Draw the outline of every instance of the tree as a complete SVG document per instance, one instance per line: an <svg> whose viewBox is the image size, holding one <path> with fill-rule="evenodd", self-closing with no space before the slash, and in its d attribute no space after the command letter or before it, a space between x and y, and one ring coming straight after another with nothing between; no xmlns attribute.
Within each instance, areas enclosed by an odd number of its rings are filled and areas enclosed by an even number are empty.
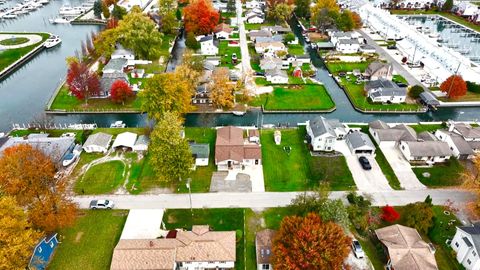
<svg viewBox="0 0 480 270"><path fill-rule="evenodd" d="M431 196L429 195L427 195L426 199L424 200L424 204L425 203L431 207L433 206L433 202Z"/></svg>
<svg viewBox="0 0 480 270"><path fill-rule="evenodd" d="M176 7L176 1L172 0L160 0L158 1L159 11L159 15L163 17L164 16L174 11Z"/></svg>
<svg viewBox="0 0 480 270"><path fill-rule="evenodd" d="M193 89L190 84L186 79L181 77L176 73L163 73L161 74L157 74L146 81L144 90L139 94L144 98L144 102L142 104L142 109L148 113L149 118L159 121L166 112L173 112L179 114L183 114L188 112L192 109L191 98L193 94Z"/></svg>
<svg viewBox="0 0 480 270"><path fill-rule="evenodd" d="M219 21L219 13L213 7L211 1L207 0L193 0L190 4L183 9L185 30L188 32L192 32L196 35L203 35L210 34L218 23Z"/></svg>
<svg viewBox="0 0 480 270"><path fill-rule="evenodd" d="M415 98L413 99L419 98L420 94L424 92L424 90L422 86L420 85L415 85L409 90L408 94L411 98Z"/></svg>
<svg viewBox="0 0 480 270"><path fill-rule="evenodd" d="M42 152L29 145L21 145L7 148L0 159L0 167L3 168L0 172L0 185L5 194L14 197L19 205L27 209L29 219L35 227L47 232L53 232L60 228L73 224L76 214L76 205L66 197L65 184L65 180L55 178L56 169L52 161Z"/></svg>
<svg viewBox="0 0 480 270"><path fill-rule="evenodd" d="M336 10L330 10L326 8L323 8L314 13L312 11L313 17L313 23L321 32L325 32L327 28L328 29L334 26L339 16L339 12Z"/></svg>
<svg viewBox="0 0 480 270"><path fill-rule="evenodd" d="M356 12L351 12L351 16L353 21L354 27L354 29L359 29L363 27L363 23L361 18L359 14Z"/></svg>
<svg viewBox="0 0 480 270"><path fill-rule="evenodd" d="M98 95L100 90L100 83L98 75L94 72L90 70L88 66L84 63L72 58L73 59L68 60L69 67L67 73L67 78L66 80L70 93L74 95L77 99L81 100L85 100L86 105L88 103L88 99L92 96Z"/></svg>
<svg viewBox="0 0 480 270"><path fill-rule="evenodd" d="M275 5L273 8L268 9L268 16L271 20L278 21L284 23L289 19L293 10L293 6L283 3Z"/></svg>
<svg viewBox="0 0 480 270"><path fill-rule="evenodd" d="M467 208L472 216L477 220L480 215L480 196L478 196L480 193L480 155L477 154L472 160L473 168L469 170L467 170L463 173L461 175L463 179L463 187L468 190L477 194L476 198L467 204Z"/></svg>
<svg viewBox="0 0 480 270"><path fill-rule="evenodd" d="M352 14L349 10L344 10L337 19L336 23L338 28L343 31L349 31L353 30L354 26L355 26L354 23L353 19Z"/></svg>
<svg viewBox="0 0 480 270"><path fill-rule="evenodd" d="M101 32L100 33L94 41L95 50L96 50L99 55L103 55L107 58L109 58L116 48L116 44L119 38L119 31L116 27L112 27ZM115 21L114 19L110 19L107 21Z"/></svg>
<svg viewBox="0 0 480 270"><path fill-rule="evenodd" d="M102 2L102 13L105 19L108 19L109 18L111 14L110 15L110 11L108 7L105 2Z"/></svg>
<svg viewBox="0 0 480 270"><path fill-rule="evenodd" d="M111 100L115 103L121 103L123 106L125 103L125 101L134 96L132 89L128 84L128 83L123 80L116 80L112 85L110 90Z"/></svg>
<svg viewBox="0 0 480 270"><path fill-rule="evenodd" d="M352 223L359 232L364 234L370 230L375 228L379 222L379 217L377 208L371 208L371 199L358 195L354 192L352 192L347 195L347 198L351 205L348 207L348 211L350 219Z"/></svg>
<svg viewBox="0 0 480 270"><path fill-rule="evenodd" d="M164 181L172 183L181 180L185 180L194 164L191 152L187 141L181 137L182 124L180 119L174 112L166 112L158 121L151 135L151 142L149 148L151 158L150 160L152 167L158 178Z"/></svg>
<svg viewBox="0 0 480 270"><path fill-rule="evenodd" d="M234 13L236 10L235 4L235 0L228 0L226 8L227 12L232 13Z"/></svg>
<svg viewBox="0 0 480 270"><path fill-rule="evenodd" d="M22 208L16 205L16 202L14 198L9 196L1 196L0 201L0 269L10 270L25 269L31 256L33 247L34 247L41 236L41 234L32 228L32 224L28 220Z"/></svg>
<svg viewBox="0 0 480 270"><path fill-rule="evenodd" d="M346 235L341 227L332 222L324 222L317 214L311 213L304 217L292 216L288 216L283 219L279 229L274 239L272 248L273 254L272 260L274 269L283 269L287 270L294 269L340 269L345 259L348 255L350 251L351 238Z"/></svg>
<svg viewBox="0 0 480 270"><path fill-rule="evenodd" d="M409 214L403 216L402 223L406 226L413 227L417 229L421 233L426 234L433 225L433 219L434 215L433 210L431 206L424 202L419 202L415 203L410 203L404 207L404 212Z"/></svg>
<svg viewBox="0 0 480 270"><path fill-rule="evenodd" d="M309 0L295 0L295 7L294 11L297 16L301 18L309 18L310 16L310 7L311 1Z"/></svg>
<svg viewBox="0 0 480 270"><path fill-rule="evenodd" d="M312 17L314 17L318 15L318 13L322 10L326 10L326 13L333 11L339 14L340 8L337 3L336 0L320 0L316 2L316 3L312 8L311 6L311 11Z"/></svg>
<svg viewBox="0 0 480 270"><path fill-rule="evenodd" d="M177 20L175 16L175 14L173 11L166 14L162 17L161 26L161 31L165 34L173 34L176 26L177 26Z"/></svg>
<svg viewBox="0 0 480 270"><path fill-rule="evenodd" d="M442 6L442 11L450 12L452 10L453 6L453 0L446 0Z"/></svg>
<svg viewBox="0 0 480 270"><path fill-rule="evenodd" d="M400 218L400 214L391 206L387 205L383 207L382 206L382 210L381 219L388 222L392 223L396 221Z"/></svg>
<svg viewBox="0 0 480 270"><path fill-rule="evenodd" d="M460 75L453 75L449 77L440 85L440 87L441 91L446 93L448 98L455 99L465 95L467 91L467 87L466 83Z"/></svg>
<svg viewBox="0 0 480 270"><path fill-rule="evenodd" d="M276 5L283 4L292 5L294 4L294 0L267 0L266 3L266 4L268 8L269 9L276 6Z"/></svg>
<svg viewBox="0 0 480 270"><path fill-rule="evenodd" d="M93 10L94 12L95 17L100 18L102 14L102 1L100 0L98 0L94 2Z"/></svg>
<svg viewBox="0 0 480 270"><path fill-rule="evenodd" d="M289 43L295 40L295 35L292 33L288 33L284 35L283 40L285 43Z"/></svg>
<svg viewBox="0 0 480 270"><path fill-rule="evenodd" d="M196 39L195 34L192 32L188 32L186 36L185 45L189 48L193 50L197 50L200 49L200 44Z"/></svg>
<svg viewBox="0 0 480 270"><path fill-rule="evenodd" d="M122 20L125 15L127 14L127 10L124 8L116 4L115 3L112 11L111 16L117 20Z"/></svg>
<svg viewBox="0 0 480 270"><path fill-rule="evenodd" d="M182 13L180 9L178 7L176 10L175 16L176 15L177 20L180 21L182 20Z"/></svg>
<svg viewBox="0 0 480 270"><path fill-rule="evenodd" d="M197 86L199 79L203 73L204 65L204 58L199 55L193 55L191 50L186 50L184 53L181 64L177 66L175 70L175 74L180 78L186 83L187 83L189 88L193 89ZM193 94L193 90L192 92L189 94Z"/></svg>
<svg viewBox="0 0 480 270"><path fill-rule="evenodd" d="M226 68L219 68L213 71L212 78L213 83L211 89L211 98L213 105L226 109L230 109L234 107L234 85L230 82L229 75L229 70Z"/></svg>

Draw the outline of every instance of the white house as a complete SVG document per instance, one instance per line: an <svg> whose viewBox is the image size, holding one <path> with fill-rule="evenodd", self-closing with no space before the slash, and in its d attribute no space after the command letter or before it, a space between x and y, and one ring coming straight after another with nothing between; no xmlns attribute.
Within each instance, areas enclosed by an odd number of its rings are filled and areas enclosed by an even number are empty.
<svg viewBox="0 0 480 270"><path fill-rule="evenodd" d="M121 47L120 47L114 51L111 56L111 59L120 59L135 60L135 57L133 52L129 50L127 50Z"/></svg>
<svg viewBox="0 0 480 270"><path fill-rule="evenodd" d="M266 70L265 75L266 80L274 84L287 84L289 79L287 74L286 71L278 69L269 69L271 70Z"/></svg>
<svg viewBox="0 0 480 270"><path fill-rule="evenodd" d="M119 73L123 73L128 64L128 60L123 58L117 58L113 59L113 57L103 68L102 70L103 74Z"/></svg>
<svg viewBox="0 0 480 270"><path fill-rule="evenodd" d="M233 30L230 26L224 23L217 25L214 30L215 35L217 39L227 39L232 34Z"/></svg>
<svg viewBox="0 0 480 270"><path fill-rule="evenodd" d="M255 45L255 49L257 53L273 52L274 53L278 51L285 51L286 49L285 45L281 42L257 42Z"/></svg>
<svg viewBox="0 0 480 270"><path fill-rule="evenodd" d="M246 7L247 9L260 8L262 7L262 4L259 2L255 0L250 1L246 2Z"/></svg>
<svg viewBox="0 0 480 270"><path fill-rule="evenodd" d="M118 134L114 141L112 145L112 148L116 150L116 148L129 148L130 150L134 150L133 149L137 140L137 134L130 132L125 132Z"/></svg>
<svg viewBox="0 0 480 270"><path fill-rule="evenodd" d="M83 149L88 153L106 153L108 150L111 141L113 136L105 133L100 132L89 136L86 141L83 145Z"/></svg>
<svg viewBox="0 0 480 270"><path fill-rule="evenodd" d="M360 43L355 39L339 39L336 45L336 50L341 52L347 54L357 53L359 51L360 47Z"/></svg>
<svg viewBox="0 0 480 270"><path fill-rule="evenodd" d="M271 57L267 57L260 60L260 67L262 70L281 69L288 69L289 66L288 63L285 65L283 60L278 58Z"/></svg>
<svg viewBox="0 0 480 270"><path fill-rule="evenodd" d="M201 54L204 55L214 55L218 54L219 49L218 48L214 43L214 40L212 35L207 35L209 36L205 36L199 39L199 41L201 48Z"/></svg>
<svg viewBox="0 0 480 270"><path fill-rule="evenodd" d="M455 133L450 130L437 130L434 134L436 138L447 143L452 151L454 157L461 159L468 159L473 158L475 153L467 141L461 136Z"/></svg>
<svg viewBox="0 0 480 270"><path fill-rule="evenodd" d="M349 132L345 137L345 141L347 145L352 153L352 154L363 155L373 155L375 152L375 147L368 135L359 131Z"/></svg>
<svg viewBox="0 0 480 270"><path fill-rule="evenodd" d="M249 142L254 143L259 143L260 141L260 134L258 129L249 129L248 131L247 129L248 137Z"/></svg>
<svg viewBox="0 0 480 270"><path fill-rule="evenodd" d="M346 136L347 132L346 126L342 124L336 119L326 119L321 116L311 120L306 121L306 128L313 151L333 151L335 143L337 139L342 139Z"/></svg>
<svg viewBox="0 0 480 270"><path fill-rule="evenodd" d="M396 84L391 81L383 79L378 80L370 81L366 83L364 88L367 93L367 97L369 97L373 102L388 103L394 103L396 104L405 102L407 94L406 88L401 88Z"/></svg>
<svg viewBox="0 0 480 270"><path fill-rule="evenodd" d="M376 142L380 145L385 144L399 143L401 141L417 141L418 137L415 131L409 126L402 124L391 127L381 120L377 120L369 123L369 131L372 136Z"/></svg>
<svg viewBox="0 0 480 270"><path fill-rule="evenodd" d="M195 166L208 166L209 161L209 157L210 151L209 144L191 143L189 145L192 155L195 160Z"/></svg>
<svg viewBox="0 0 480 270"><path fill-rule="evenodd" d="M143 152L148 150L149 139L148 137L144 135L139 135L133 147L133 151L138 152Z"/></svg>
<svg viewBox="0 0 480 270"><path fill-rule="evenodd" d="M264 22L264 16L259 14L255 14L251 16L246 18L247 23L254 24L260 24Z"/></svg>
<svg viewBox="0 0 480 270"><path fill-rule="evenodd" d="M358 41L361 36L358 32L350 32L332 31L326 31L328 32L330 37L330 40L335 46L339 40L342 39L350 40L350 39Z"/></svg>
<svg viewBox="0 0 480 270"><path fill-rule="evenodd" d="M450 244L452 248L456 253L456 258L458 262L462 265L468 270L476 270L480 269L480 261L478 253L480 249L480 224L478 223L468 226L461 226L457 227L456 233L452 240Z"/></svg>
<svg viewBox="0 0 480 270"><path fill-rule="evenodd" d="M446 142L440 141L400 141L399 147L401 152L408 161L412 163L421 163L432 164L444 162L448 160L453 154L449 146Z"/></svg>

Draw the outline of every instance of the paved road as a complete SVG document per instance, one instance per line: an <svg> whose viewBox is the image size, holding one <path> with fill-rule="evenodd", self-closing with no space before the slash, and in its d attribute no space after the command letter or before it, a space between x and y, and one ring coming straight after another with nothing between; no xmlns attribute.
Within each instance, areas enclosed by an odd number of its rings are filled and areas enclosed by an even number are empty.
<svg viewBox="0 0 480 270"><path fill-rule="evenodd" d="M304 192L266 192L262 193L198 193L192 194L192 203L194 208L258 208L281 207L288 205L292 199ZM385 191L373 192L359 192L365 195L367 194L372 197L374 205L378 206L387 205L405 205L412 202L423 201L427 195L431 195L434 204L442 205L449 199L453 201L459 207L463 205L474 198L473 194L465 191L449 189L436 189L434 190ZM186 209L190 208L189 194L160 194L158 195L116 195L94 196L79 196L73 197L73 200L79 204L80 208L88 208L89 201L93 199L104 198L115 201L115 207L119 209L143 209L166 208L181 208ZM331 193L330 198L335 199L340 198L345 199L347 192L341 191Z"/></svg>

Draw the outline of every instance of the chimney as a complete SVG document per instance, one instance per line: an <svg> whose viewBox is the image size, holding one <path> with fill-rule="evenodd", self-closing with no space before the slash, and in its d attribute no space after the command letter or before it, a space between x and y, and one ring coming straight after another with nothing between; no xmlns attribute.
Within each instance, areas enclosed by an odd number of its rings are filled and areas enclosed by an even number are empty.
<svg viewBox="0 0 480 270"><path fill-rule="evenodd" d="M448 120L448 131L451 132L454 130L455 126L454 122L452 120Z"/></svg>

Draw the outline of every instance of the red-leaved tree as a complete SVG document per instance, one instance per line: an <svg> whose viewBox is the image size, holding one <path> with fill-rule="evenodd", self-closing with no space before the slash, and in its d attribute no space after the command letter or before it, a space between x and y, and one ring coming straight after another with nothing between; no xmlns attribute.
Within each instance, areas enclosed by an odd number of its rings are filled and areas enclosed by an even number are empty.
<svg viewBox="0 0 480 270"><path fill-rule="evenodd" d="M212 32L219 21L219 12L214 9L212 4L210 0L194 0L187 6L183 10L185 26L186 31L194 33L196 35L204 35L212 33Z"/></svg>
<svg viewBox="0 0 480 270"><path fill-rule="evenodd" d="M391 223L399 219L400 218L400 214L391 206L387 205L383 207L382 206L382 210L381 219L383 220Z"/></svg>
<svg viewBox="0 0 480 270"><path fill-rule="evenodd" d="M448 98L450 98L454 99L465 95L467 91L467 85L466 83L460 75L453 75L449 77L440 85L440 87L441 91L446 93Z"/></svg>
<svg viewBox="0 0 480 270"><path fill-rule="evenodd" d="M116 103L122 103L123 106L125 102L125 100L126 102L129 98L134 96L134 94L131 88L128 84L128 83L123 80L116 80L112 85L110 91L110 96L112 101Z"/></svg>
<svg viewBox="0 0 480 270"><path fill-rule="evenodd" d="M323 222L318 214L310 213L306 217L292 216L288 216L283 219L281 223L280 228L275 237L273 244L273 256L272 260L274 269L340 269L345 259L348 255L350 251L351 238L345 234L342 228L337 224L333 222Z"/></svg>
<svg viewBox="0 0 480 270"><path fill-rule="evenodd" d="M68 61L69 65L67 76L67 80L66 80L70 93L72 94L80 100L85 100L85 103L88 103L88 99L92 96L98 95L100 91L100 83L98 75L94 72L89 70L88 66L84 63L80 62L76 59L71 59Z"/></svg>

